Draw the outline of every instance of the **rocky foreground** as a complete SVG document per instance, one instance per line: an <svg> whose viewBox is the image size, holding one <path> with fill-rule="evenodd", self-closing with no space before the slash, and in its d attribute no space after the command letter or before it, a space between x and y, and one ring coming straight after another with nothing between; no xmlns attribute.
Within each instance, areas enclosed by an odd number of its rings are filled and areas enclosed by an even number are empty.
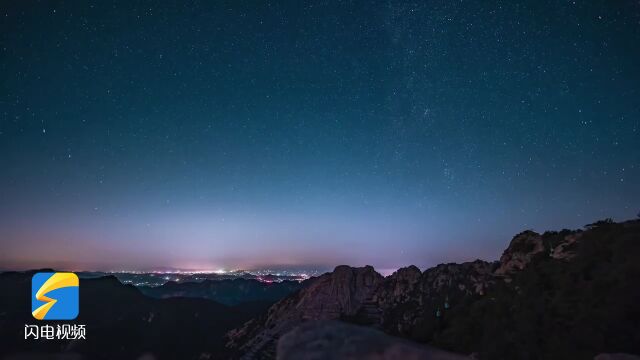
<svg viewBox="0 0 640 360"><path fill-rule="evenodd" d="M327 360L343 359L382 360L470 360L469 358L405 340L389 336L380 331L367 327L358 326L336 321L318 321L316 322L307 322L284 335L278 342L277 352L279 360L295 360L304 359Z"/></svg>
<svg viewBox="0 0 640 360"><path fill-rule="evenodd" d="M515 236L498 262L488 262L479 260L460 264L442 264L422 272L415 266L404 268L385 278L369 266L360 268L337 266L334 271L310 280L304 288L271 306L266 314L250 321L227 334L227 347L235 356L248 359L274 358L277 348L282 352L291 331L301 325L318 320L340 320L381 330L388 334L394 335L483 359L591 359L599 353L640 353L640 220L615 223L608 220L589 225L585 230L538 233L526 231Z"/></svg>

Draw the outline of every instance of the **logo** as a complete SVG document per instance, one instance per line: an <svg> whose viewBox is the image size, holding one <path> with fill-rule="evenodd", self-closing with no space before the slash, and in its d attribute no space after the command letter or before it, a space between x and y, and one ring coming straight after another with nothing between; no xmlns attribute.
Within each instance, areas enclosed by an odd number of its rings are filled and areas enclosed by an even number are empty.
<svg viewBox="0 0 640 360"><path fill-rule="evenodd" d="M72 320L76 318L79 312L79 280L76 274L68 272L44 272L34 274L32 278L32 314L35 319L40 320Z"/></svg>

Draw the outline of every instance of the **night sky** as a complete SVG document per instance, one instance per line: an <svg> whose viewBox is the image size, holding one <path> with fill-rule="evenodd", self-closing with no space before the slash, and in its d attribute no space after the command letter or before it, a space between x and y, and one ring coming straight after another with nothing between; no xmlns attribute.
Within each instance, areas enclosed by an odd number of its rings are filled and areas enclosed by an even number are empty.
<svg viewBox="0 0 640 360"><path fill-rule="evenodd" d="M371 264L380 269L416 264L422 268L443 262L498 258L512 236L520 231L577 228L606 216L625 221L640 212L640 9L637 1L513 1L347 2L175 1L45 1L0 1L0 268L54 266L81 269L177 267L194 269L247 268L271 265L322 266Z"/></svg>

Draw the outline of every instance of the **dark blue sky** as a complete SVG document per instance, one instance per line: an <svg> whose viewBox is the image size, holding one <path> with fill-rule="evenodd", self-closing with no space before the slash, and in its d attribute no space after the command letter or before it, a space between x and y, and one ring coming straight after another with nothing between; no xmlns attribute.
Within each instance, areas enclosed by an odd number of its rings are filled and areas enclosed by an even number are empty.
<svg viewBox="0 0 640 360"><path fill-rule="evenodd" d="M9 267L62 266L86 269L172 267L208 269L270 265L373 265L381 269L413 264L423 267L441 262L497 258L513 234L528 228L540 231L580 226L604 217L631 219L640 209L640 7L637 2L574 1L292 2L145 2L2 1L0 32L0 262Z"/></svg>

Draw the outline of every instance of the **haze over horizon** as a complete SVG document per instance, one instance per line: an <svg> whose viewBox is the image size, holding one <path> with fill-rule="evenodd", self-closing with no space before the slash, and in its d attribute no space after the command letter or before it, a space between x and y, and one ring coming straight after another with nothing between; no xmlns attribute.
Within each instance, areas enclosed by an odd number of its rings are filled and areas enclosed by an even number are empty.
<svg viewBox="0 0 640 360"><path fill-rule="evenodd" d="M425 268L439 263L498 258L513 235L529 228L538 231L578 228L602 218L631 219L640 211L640 46L640 12L634 3L540 1L515 1L498 5L443 1L366 6L367 2L339 3L199 2L177 5L116 1L115 2L47 3L3 2L0 27L0 216L0 265L17 269L63 266L88 270L173 268L196 269L370 265L382 270L411 265Z"/></svg>

